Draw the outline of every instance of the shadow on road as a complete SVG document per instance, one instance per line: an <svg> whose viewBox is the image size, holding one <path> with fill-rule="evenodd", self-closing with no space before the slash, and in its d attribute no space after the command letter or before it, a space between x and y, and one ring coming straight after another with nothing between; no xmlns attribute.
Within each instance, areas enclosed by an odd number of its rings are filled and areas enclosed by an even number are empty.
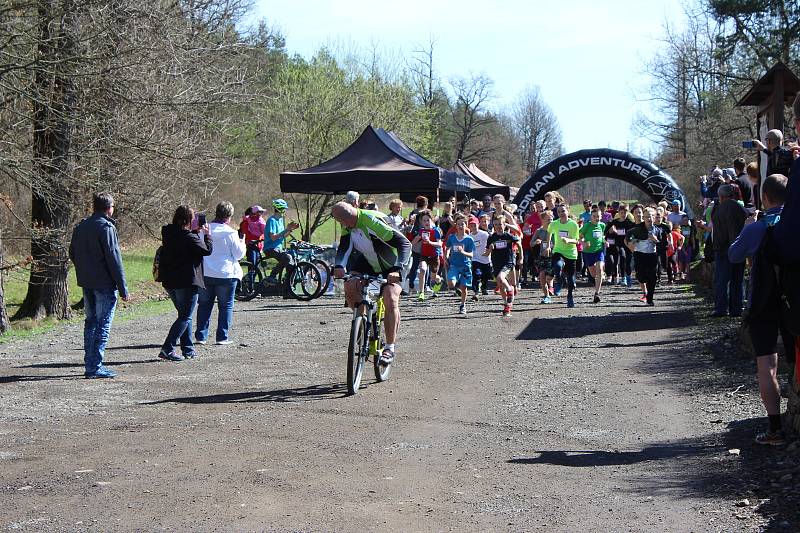
<svg viewBox="0 0 800 533"><path fill-rule="evenodd" d="M545 464L581 468L617 465L628 465L648 461L655 461L680 457L706 455L716 452L720 452L720 447L699 443L678 443L674 444L656 444L637 451L612 451L562 450L536 451L537 456L511 459L506 462L514 464Z"/></svg>
<svg viewBox="0 0 800 533"><path fill-rule="evenodd" d="M619 312L601 316L584 316L579 320L572 320L566 323L564 317L545 317L533 319L517 337L517 340L527 341L560 338L573 338L596 335L606 335L614 333L626 333L690 327L696 324L692 314L679 310L668 310L658 311L652 310L647 312Z"/></svg>
<svg viewBox="0 0 800 533"><path fill-rule="evenodd" d="M71 374L67 375L57 375L53 376L49 375L41 376L19 375L0 376L0 384L6 383L27 382L57 380L82 379L84 378L82 374Z"/></svg>
<svg viewBox="0 0 800 533"><path fill-rule="evenodd" d="M314 385L303 387L280 389L269 391L253 391L199 396L179 397L150 402L146 402L145 405L150 405L166 403L203 404L249 402L302 402L334 399L346 396L347 392L345 385L340 383L334 384Z"/></svg>
<svg viewBox="0 0 800 533"><path fill-rule="evenodd" d="M14 367L15 368L33 368L49 369L72 368L84 368L84 362L53 362L51 363L39 363ZM157 363L161 361L153 357L152 359L143 360L111 361L103 360L103 366L118 366L134 364L140 364ZM144 349L144 347L118 347L115 349ZM156 348L160 347L158 344Z"/></svg>

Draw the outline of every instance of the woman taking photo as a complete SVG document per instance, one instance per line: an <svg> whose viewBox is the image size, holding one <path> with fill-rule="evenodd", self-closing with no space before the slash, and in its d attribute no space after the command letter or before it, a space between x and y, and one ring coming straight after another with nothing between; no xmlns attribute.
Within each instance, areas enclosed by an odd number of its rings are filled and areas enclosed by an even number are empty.
<svg viewBox="0 0 800 533"><path fill-rule="evenodd" d="M191 336L192 326L192 315L197 304L199 289L204 287L203 274L203 257L210 255L212 251L212 243L204 215L198 216L197 229L192 230L192 222L194 218L194 211L186 205L181 205L175 211L172 223L162 227L162 249L159 262L159 273L163 286L167 291L177 311L178 315L171 327L163 344L158 357L170 361L178 361L196 356ZM179 341L182 355L175 353L175 346Z"/></svg>
<svg viewBox="0 0 800 533"><path fill-rule="evenodd" d="M201 288L199 294L195 339L198 344L206 344L211 313L216 299L218 307L218 317L216 333L216 345L230 344L229 329L232 321L234 297L237 284L242 277L242 270L238 261L244 256L246 249L245 238L239 238L236 231L229 224L234 211L231 202L221 202L216 206L215 219L209 226L211 240L213 245L212 253L203 259L203 280L205 288Z"/></svg>

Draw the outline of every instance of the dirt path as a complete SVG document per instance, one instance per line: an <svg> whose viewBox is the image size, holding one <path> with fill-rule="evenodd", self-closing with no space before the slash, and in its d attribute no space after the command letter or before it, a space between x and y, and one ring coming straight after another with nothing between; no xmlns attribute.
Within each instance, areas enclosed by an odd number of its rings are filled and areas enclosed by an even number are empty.
<svg viewBox="0 0 800 533"><path fill-rule="evenodd" d="M455 300L448 296L430 304L404 303L402 342L390 382L376 385L370 376L356 397L344 397L344 358L349 316L334 299L307 304L270 299L237 305L234 332L237 345L204 347L198 360L167 364L154 359L172 315L116 324L106 358L120 374L119 380L82 380L81 329L76 325L29 342L0 346L0 527L28 530L89 530L452 531L728 531L757 529L766 523L751 505L735 507L748 488L737 484L742 459L752 447L741 437L741 456L730 455L731 433L721 422L760 415L752 377L738 383L701 348L703 333L693 317L698 301L678 288L661 292L657 308L640 307L631 291L614 288L599 306L588 304L588 290L581 290L577 309L542 305L529 293L518 302L513 318L502 320L497 303L477 303L467 318L457 318ZM740 384L733 403L728 393Z"/></svg>

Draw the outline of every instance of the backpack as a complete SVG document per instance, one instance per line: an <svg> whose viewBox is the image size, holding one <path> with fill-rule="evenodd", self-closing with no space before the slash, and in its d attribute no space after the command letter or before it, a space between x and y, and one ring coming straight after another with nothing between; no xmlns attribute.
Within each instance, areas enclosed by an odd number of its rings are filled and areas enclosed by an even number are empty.
<svg viewBox="0 0 800 533"><path fill-rule="evenodd" d="M163 248L163 244L156 249L153 260L152 269L153 280L157 282L162 282L160 270L161 255Z"/></svg>

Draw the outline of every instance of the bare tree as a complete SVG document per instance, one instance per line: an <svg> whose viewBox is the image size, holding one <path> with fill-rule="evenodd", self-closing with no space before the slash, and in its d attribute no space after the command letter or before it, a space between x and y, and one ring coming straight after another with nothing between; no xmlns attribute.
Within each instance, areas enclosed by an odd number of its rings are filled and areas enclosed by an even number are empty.
<svg viewBox="0 0 800 533"><path fill-rule="evenodd" d="M456 138L453 163L457 160L469 161L483 158L491 152L490 144L478 142L487 134L488 126L496 122L496 118L488 111L488 104L493 97L492 91L493 81L484 74L470 76L469 78L457 77L450 80L450 87L454 96L454 100L450 105L452 125Z"/></svg>
<svg viewBox="0 0 800 533"><path fill-rule="evenodd" d="M513 104L511 115L513 128L518 140L524 169L526 173L530 174L546 163L561 154L561 132L556 118L549 106L544 101L537 86L526 89Z"/></svg>

